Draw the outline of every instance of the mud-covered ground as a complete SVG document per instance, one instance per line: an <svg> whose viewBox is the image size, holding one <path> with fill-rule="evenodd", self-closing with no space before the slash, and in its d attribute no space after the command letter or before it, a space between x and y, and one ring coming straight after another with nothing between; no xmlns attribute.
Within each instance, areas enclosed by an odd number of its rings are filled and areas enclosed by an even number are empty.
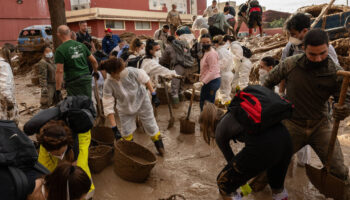
<svg viewBox="0 0 350 200"><path fill-rule="evenodd" d="M187 111L189 101L182 103L182 106L174 111L177 119L173 128L169 130L166 129L168 124L169 115L167 106L163 105L158 108L158 114L157 121L164 138L166 153L165 158L157 157L158 161L146 183L138 184L125 181L118 177L113 171L112 165L99 174L93 175L93 180L96 187L94 200L113 200L117 199L126 200L134 200L138 199L149 200L157 200L160 198L166 198L173 194L180 194L184 196L189 200L213 200L220 199L216 184L216 176L226 164L222 154L215 145L209 146L205 144L200 134L198 122L196 126L196 133L193 135L183 135L179 133L179 123L178 118L184 116ZM291 200L321 200L325 198L317 192L317 191L307 179L304 168L295 165L292 178L290 171L285 183ZM27 107L33 106L38 109L39 105L40 89L36 86L31 86L30 73L25 76L15 76L17 103L20 105L18 110L23 111L25 107L20 104L25 103ZM347 166L350 166L350 118L342 124L338 138L341 143L345 160ZM140 131L135 134L135 141L150 149L151 151L156 152L154 145L146 134ZM245 199L268 200L272 199L271 192L268 188L263 191L245 198ZM197 121L199 113L199 103L195 101L192 113L191 120ZM20 127L33 115L25 111L20 115ZM314 152L312 155L312 166L322 166ZM231 144L237 153L244 145L241 144Z"/></svg>

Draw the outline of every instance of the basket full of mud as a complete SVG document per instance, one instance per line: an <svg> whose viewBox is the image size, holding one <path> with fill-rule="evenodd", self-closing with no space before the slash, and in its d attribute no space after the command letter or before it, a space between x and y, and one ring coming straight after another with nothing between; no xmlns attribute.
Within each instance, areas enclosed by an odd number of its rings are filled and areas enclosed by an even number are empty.
<svg viewBox="0 0 350 200"><path fill-rule="evenodd" d="M133 182L144 182L148 177L152 169L155 165L157 161L156 156L150 151L146 148L134 142L124 141L119 141L115 143L114 167L114 171L117 175L125 180Z"/></svg>
<svg viewBox="0 0 350 200"><path fill-rule="evenodd" d="M92 141L95 142L100 145L104 145L113 146L113 142L115 138L112 129L108 127L93 127L92 130Z"/></svg>
<svg viewBox="0 0 350 200"><path fill-rule="evenodd" d="M113 155L113 148L109 146L104 145L101 145L97 146L93 146L89 148L89 160L88 160L90 171L91 169L92 173L99 173L104 169L111 163L111 159Z"/></svg>

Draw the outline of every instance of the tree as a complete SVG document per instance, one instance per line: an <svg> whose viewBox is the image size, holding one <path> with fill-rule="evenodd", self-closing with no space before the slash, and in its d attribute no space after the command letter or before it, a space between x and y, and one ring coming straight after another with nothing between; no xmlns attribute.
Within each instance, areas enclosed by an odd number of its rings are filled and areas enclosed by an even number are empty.
<svg viewBox="0 0 350 200"><path fill-rule="evenodd" d="M53 36L53 40L54 48L55 50L61 43L61 42L57 36L57 28L61 25L66 25L66 24L65 5L64 0L47 0L48 2L49 9L51 22Z"/></svg>

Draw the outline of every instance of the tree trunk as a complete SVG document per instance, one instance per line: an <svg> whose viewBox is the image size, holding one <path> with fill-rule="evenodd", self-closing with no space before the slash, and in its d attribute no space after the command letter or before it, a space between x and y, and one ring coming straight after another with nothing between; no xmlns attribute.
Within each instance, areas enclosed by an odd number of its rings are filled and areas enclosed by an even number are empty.
<svg viewBox="0 0 350 200"><path fill-rule="evenodd" d="M57 36L57 30L58 26L67 24L66 23L65 6L64 0L47 0L48 2L49 9L51 22L53 36L53 40L54 48L55 50L61 43L60 39Z"/></svg>

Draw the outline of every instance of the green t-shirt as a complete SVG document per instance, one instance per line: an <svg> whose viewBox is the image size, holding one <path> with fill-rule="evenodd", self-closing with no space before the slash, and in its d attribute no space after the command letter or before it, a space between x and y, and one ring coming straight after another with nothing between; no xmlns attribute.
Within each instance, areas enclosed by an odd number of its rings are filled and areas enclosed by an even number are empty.
<svg viewBox="0 0 350 200"><path fill-rule="evenodd" d="M67 81L71 80L83 75L88 74L90 73L88 65L88 58L91 54L91 53L85 45L81 43L71 40L69 40L62 44L56 49L55 56L55 63L58 64L63 64L64 66L64 79Z"/></svg>

